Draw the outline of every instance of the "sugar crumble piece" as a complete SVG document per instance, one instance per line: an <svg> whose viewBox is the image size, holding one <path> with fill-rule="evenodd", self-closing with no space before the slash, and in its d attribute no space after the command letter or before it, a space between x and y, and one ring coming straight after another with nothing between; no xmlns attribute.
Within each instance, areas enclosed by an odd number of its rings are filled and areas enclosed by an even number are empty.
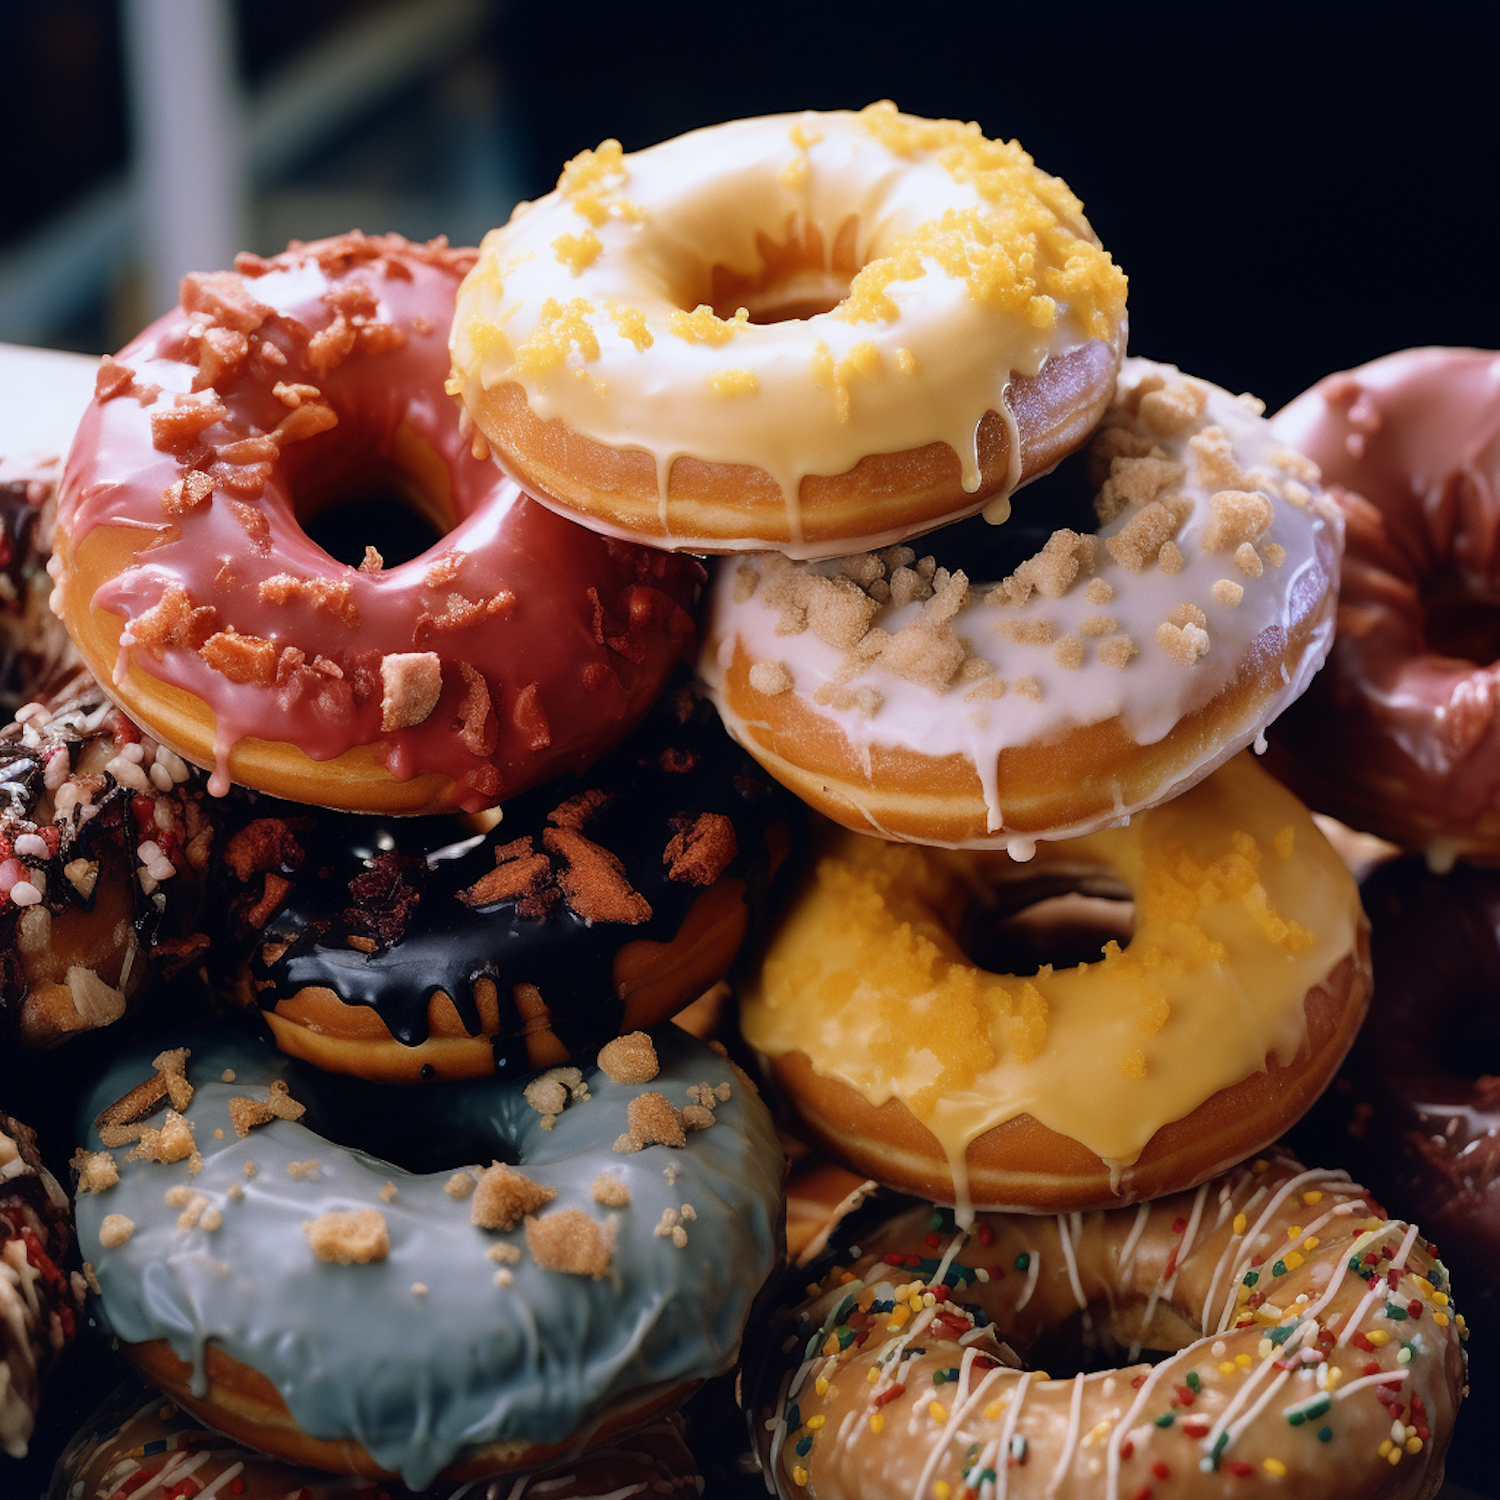
<svg viewBox="0 0 1500 1500"><path fill-rule="evenodd" d="M794 679L784 661L762 661L751 665L748 676L751 687L756 691L767 696L778 696L791 690L794 685Z"/></svg>
<svg viewBox="0 0 1500 1500"><path fill-rule="evenodd" d="M119 1169L114 1157L108 1150L95 1152L81 1147L74 1154L71 1164L77 1176L77 1194L104 1192L119 1182Z"/></svg>
<svg viewBox="0 0 1500 1500"><path fill-rule="evenodd" d="M232 1083L236 1081L236 1074L234 1069L230 1068L225 1068L221 1074L221 1081L227 1084Z"/></svg>
<svg viewBox="0 0 1500 1500"><path fill-rule="evenodd" d="M745 603L753 596L760 582L760 574L752 565L742 563L736 567L733 588L733 598L736 603Z"/></svg>
<svg viewBox="0 0 1500 1500"><path fill-rule="evenodd" d="M664 1210L658 1223L654 1226L653 1233L656 1237L670 1238L677 1249L687 1248L688 1236L684 1221L696 1218L696 1214L692 1210L690 1205L684 1205L682 1209L669 1207Z"/></svg>
<svg viewBox="0 0 1500 1500"><path fill-rule="evenodd" d="M534 1262L544 1269L601 1280L608 1272L612 1258L615 1235L615 1222L612 1218L600 1224L580 1209L565 1209L542 1218L527 1217L524 1224L527 1246Z"/></svg>
<svg viewBox="0 0 1500 1500"><path fill-rule="evenodd" d="M1003 620L998 627L999 633L1003 638L1019 644L1048 645L1054 640L1055 628L1050 621L1043 619Z"/></svg>
<svg viewBox="0 0 1500 1500"><path fill-rule="evenodd" d="M1084 642L1078 635L1070 634L1061 638L1054 647L1053 656L1057 664L1067 670L1075 670L1083 665L1085 654Z"/></svg>
<svg viewBox="0 0 1500 1500"><path fill-rule="evenodd" d="M613 1039L598 1052L597 1065L613 1082L625 1085L637 1085L649 1082L657 1076L660 1070L659 1060L652 1040L646 1033L638 1031Z"/></svg>
<svg viewBox="0 0 1500 1500"><path fill-rule="evenodd" d="M1164 620L1158 627L1155 641L1181 666L1193 667L1210 649L1210 640L1206 630L1190 622L1180 626Z"/></svg>
<svg viewBox="0 0 1500 1500"><path fill-rule="evenodd" d="M387 733L422 723L429 717L436 705L442 689L441 660L435 652L397 653L382 657L380 667L383 690L381 706L381 729Z"/></svg>
<svg viewBox="0 0 1500 1500"><path fill-rule="evenodd" d="M1248 577L1255 578L1262 576L1264 569L1263 564L1252 543L1247 541L1240 544L1234 553L1234 561L1239 570Z"/></svg>
<svg viewBox="0 0 1500 1500"><path fill-rule="evenodd" d="M622 1181L606 1172L601 1172L594 1179L591 1190L592 1199L602 1206L617 1209L627 1207L631 1200L629 1186Z"/></svg>
<svg viewBox="0 0 1500 1500"><path fill-rule="evenodd" d="M1174 541L1170 540L1162 544L1157 555L1157 565L1166 576L1175 576L1181 573L1186 564L1183 553Z"/></svg>
<svg viewBox="0 0 1500 1500"><path fill-rule="evenodd" d="M541 1074L524 1087L523 1096L528 1104L543 1117L543 1128L550 1129L555 1118L563 1112L569 1102L589 1099L590 1095L580 1070L575 1067L558 1067Z"/></svg>
<svg viewBox="0 0 1500 1500"><path fill-rule="evenodd" d="M1179 522L1170 509L1159 501L1153 501L1136 513L1120 531L1105 540L1106 548L1117 563L1131 572L1142 572L1155 561L1164 543L1174 538Z"/></svg>
<svg viewBox="0 0 1500 1500"><path fill-rule="evenodd" d="M514 1265L519 1263L522 1257L522 1252L519 1246L506 1242L499 1242L489 1246L485 1253L488 1259L498 1264Z"/></svg>
<svg viewBox="0 0 1500 1500"><path fill-rule="evenodd" d="M1234 455L1232 439L1224 429L1216 425L1205 428L1189 439L1188 445L1198 477L1204 485L1228 489L1241 489L1246 476Z"/></svg>
<svg viewBox="0 0 1500 1500"><path fill-rule="evenodd" d="M525 1217L556 1199L557 1190L538 1184L523 1174L497 1162L485 1171L476 1187L471 1205L470 1222L477 1227L489 1230L510 1230Z"/></svg>
<svg viewBox="0 0 1500 1500"><path fill-rule="evenodd" d="M1086 617L1079 623L1077 630L1079 635L1091 638L1110 635L1119 629L1117 620L1109 616L1096 615Z"/></svg>
<svg viewBox="0 0 1500 1500"><path fill-rule="evenodd" d="M1161 457L1116 455L1111 459L1109 476L1101 487L1094 501L1094 508L1102 524L1107 524L1132 506L1146 506L1166 492L1181 485L1186 476L1183 465Z"/></svg>
<svg viewBox="0 0 1500 1500"><path fill-rule="evenodd" d="M680 1112L685 1129L692 1131L705 1129L713 1125L716 1119L712 1109L696 1103L690 1103Z"/></svg>
<svg viewBox="0 0 1500 1500"><path fill-rule="evenodd" d="M1141 398L1137 410L1142 423L1153 433L1163 437L1176 436L1192 427L1203 415L1207 402L1207 390L1199 383L1186 378L1168 378L1161 388L1146 392Z"/></svg>
<svg viewBox="0 0 1500 1500"><path fill-rule="evenodd" d="M277 1079L271 1082L266 1101L255 1100L245 1096L237 1096L230 1099L227 1108L238 1138L244 1139L251 1130L274 1119L299 1120L305 1112L305 1106L292 1099L285 1081Z"/></svg>
<svg viewBox="0 0 1500 1500"><path fill-rule="evenodd" d="M1275 519L1271 502L1259 492L1229 489L1216 492L1210 499L1211 516L1202 533L1202 544L1205 550L1212 553L1234 552L1242 543L1259 541Z"/></svg>
<svg viewBox="0 0 1500 1500"><path fill-rule="evenodd" d="M316 1158L291 1162L287 1165L287 1175L295 1180L318 1180L321 1175L321 1164Z"/></svg>
<svg viewBox="0 0 1500 1500"><path fill-rule="evenodd" d="M1219 604L1231 607L1237 606L1242 600L1244 592L1243 586L1231 580L1220 579L1212 587L1212 595Z"/></svg>
<svg viewBox="0 0 1500 1500"><path fill-rule="evenodd" d="M236 1182L231 1184L227 1191L227 1196L231 1201L238 1202L243 1200L245 1195L245 1191L242 1184Z"/></svg>
<svg viewBox="0 0 1500 1500"><path fill-rule="evenodd" d="M188 1108L194 1093L193 1087L186 1078L186 1061L191 1052L185 1047L163 1051L153 1061L152 1065L162 1078L173 1108L180 1113Z"/></svg>
<svg viewBox="0 0 1500 1500"><path fill-rule="evenodd" d="M394 1201L397 1196L397 1190L393 1181L388 1179L383 1185L379 1195L382 1201L388 1204Z"/></svg>
<svg viewBox="0 0 1500 1500"><path fill-rule="evenodd" d="M1274 542L1269 542L1264 545L1264 551L1266 559L1274 568L1280 568L1286 561L1286 550L1281 544Z"/></svg>
<svg viewBox="0 0 1500 1500"><path fill-rule="evenodd" d="M663 1174L666 1178L669 1186L674 1186L680 1170L676 1163L668 1163L663 1170Z"/></svg>
<svg viewBox="0 0 1500 1500"><path fill-rule="evenodd" d="M1191 624L1206 628L1207 619L1203 611L1197 606L1187 600L1175 606L1167 617L1169 623L1180 627Z"/></svg>
<svg viewBox="0 0 1500 1500"><path fill-rule="evenodd" d="M514 1275L509 1269L502 1267L494 1272L493 1283L496 1287L505 1288L511 1286L514 1281Z"/></svg>
<svg viewBox="0 0 1500 1500"><path fill-rule="evenodd" d="M118 1248L126 1243L134 1233L136 1226L134 1221L124 1214L110 1214L105 1216L100 1225L99 1238L102 1247L108 1249Z"/></svg>
<svg viewBox="0 0 1500 1500"><path fill-rule="evenodd" d="M331 1211L305 1222L302 1227L314 1255L321 1261L342 1265L374 1263L385 1259L390 1251L389 1230L383 1214L373 1208L351 1211Z"/></svg>
<svg viewBox="0 0 1500 1500"><path fill-rule="evenodd" d="M1024 675L1015 679L1014 686L1016 691L1021 695L1040 702L1044 694L1042 688L1035 678L1029 675Z"/></svg>
<svg viewBox="0 0 1500 1500"><path fill-rule="evenodd" d="M1005 680L995 675L990 675L968 690L964 695L964 702L976 702L999 699L1005 695L1008 686Z"/></svg>
<svg viewBox="0 0 1500 1500"><path fill-rule="evenodd" d="M680 1147L686 1144L686 1135L680 1112L659 1092L649 1092L632 1099L627 1107L627 1119L630 1137L641 1148L657 1144Z"/></svg>
<svg viewBox="0 0 1500 1500"><path fill-rule="evenodd" d="M427 1285L419 1280L411 1284L410 1289L411 1294L416 1297L425 1297L429 1294L429 1289Z"/></svg>
<svg viewBox="0 0 1500 1500"><path fill-rule="evenodd" d="M1096 607L1102 607L1113 599L1115 591L1112 585L1100 577L1090 581L1085 591L1085 600Z"/></svg>
<svg viewBox="0 0 1500 1500"><path fill-rule="evenodd" d="M1139 651L1131 636L1116 633L1102 642L1097 649L1098 658L1106 664L1123 669Z"/></svg>
<svg viewBox="0 0 1500 1500"><path fill-rule="evenodd" d="M444 1185L444 1194L457 1201L466 1200L475 1193L477 1182L472 1173L467 1170L453 1173Z"/></svg>
<svg viewBox="0 0 1500 1500"><path fill-rule="evenodd" d="M174 1163L191 1157L195 1153L194 1127L174 1110L169 1109L161 1129L144 1129L138 1142L129 1155L128 1160L145 1160L162 1164Z"/></svg>
<svg viewBox="0 0 1500 1500"><path fill-rule="evenodd" d="M253 1178L257 1175L258 1167L254 1160L246 1160L243 1165L243 1169L244 1175L248 1178Z"/></svg>

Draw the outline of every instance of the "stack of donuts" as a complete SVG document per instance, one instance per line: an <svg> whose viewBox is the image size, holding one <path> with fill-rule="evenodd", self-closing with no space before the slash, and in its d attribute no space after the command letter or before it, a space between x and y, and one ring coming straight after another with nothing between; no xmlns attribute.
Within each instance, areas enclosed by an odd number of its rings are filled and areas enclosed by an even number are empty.
<svg viewBox="0 0 1500 1500"><path fill-rule="evenodd" d="M1360 460L1433 466L1395 413L1445 403L1424 355L1334 381L1268 423L1258 402L1126 351L1125 282L1069 189L1011 142L878 106L732 122L629 155L607 140L472 251L353 233L184 279L180 305L104 364L34 552L72 647L11 651L24 705L0 738L0 997L28 1046L75 1039L77 1284L58 1274L52 1343L68 1335L80 1293L134 1370L63 1452L55 1500L167 1496L621 1496L730 1487L736 1452L785 1500L989 1500L993 1497L1434 1496L1467 1378L1466 1327L1446 1265L1407 1213L1409 1184L1359 1186L1340 1129L1329 1166L1306 1168L1281 1144L1337 1075L1384 980L1354 875L1313 814L1254 755L1294 703L1270 764L1320 809L1448 860L1489 855L1490 678L1450 671L1422 702L1449 759L1412 746L1413 710L1376 688L1360 720L1346 706L1411 594L1470 652L1492 573L1495 433L1460 443L1442 505L1390 506ZM1377 951L1448 901L1397 862L1368 887ZM1467 355L1475 406L1495 414L1495 365ZM1399 1014L1359 1046L1390 1054L1408 1027ZM1370 1138L1384 1104L1338 1089ZM1451 1157L1480 1139L1454 1102ZM1407 793L1435 764L1455 789Z"/></svg>

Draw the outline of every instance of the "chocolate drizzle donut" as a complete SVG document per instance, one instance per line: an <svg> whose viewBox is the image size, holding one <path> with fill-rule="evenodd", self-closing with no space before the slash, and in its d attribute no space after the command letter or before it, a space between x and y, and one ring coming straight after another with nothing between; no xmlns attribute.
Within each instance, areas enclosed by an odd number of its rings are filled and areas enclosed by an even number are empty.
<svg viewBox="0 0 1500 1500"><path fill-rule="evenodd" d="M214 950L216 982L234 1001L262 1007L282 1048L328 1068L390 1080L516 1073L566 1062L614 1035L663 1020L724 976L746 936L761 926L769 881L788 850L801 809L724 736L710 707L685 689L669 695L627 743L580 777L552 782L509 803L501 822L484 833L462 818L387 819L323 813L247 798L226 845L224 898L237 936Z"/></svg>
<svg viewBox="0 0 1500 1500"><path fill-rule="evenodd" d="M63 1270L61 1265L71 1241L69 1199L40 1158L31 1129L0 1111L0 1449L14 1458L25 1457L40 1397L40 1385L59 1352L74 1339L83 1310L82 1279Z"/></svg>
<svg viewBox="0 0 1500 1500"><path fill-rule="evenodd" d="M0 1014L30 1044L115 1021L152 966L171 973L208 946L196 923L215 828L201 808L204 776L138 730L81 670L20 710L15 721L0 730Z"/></svg>
<svg viewBox="0 0 1500 1500"><path fill-rule="evenodd" d="M1459 866L1446 876L1433 876L1415 855L1384 865L1367 879L1361 891L1371 922L1375 986L1370 1015L1337 1081L1314 1116L1313 1129L1333 1123L1339 1156L1399 1212L1419 1216L1451 1260L1500 1289L1500 1006L1500 872Z"/></svg>

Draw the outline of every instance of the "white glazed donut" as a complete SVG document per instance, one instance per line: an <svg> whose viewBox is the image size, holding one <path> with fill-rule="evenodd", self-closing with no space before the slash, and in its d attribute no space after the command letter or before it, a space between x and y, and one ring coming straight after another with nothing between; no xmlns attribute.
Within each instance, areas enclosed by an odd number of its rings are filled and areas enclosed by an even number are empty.
<svg viewBox="0 0 1500 1500"><path fill-rule="evenodd" d="M719 568L699 669L729 731L779 780L844 826L897 839L956 846L1003 847L1026 859L1037 841L1088 833L1179 794L1251 741L1306 686L1332 642L1342 527L1306 459L1277 443L1254 407L1168 366L1131 358L1088 457L1093 471L1085 490L1082 459L1026 495L1026 514L996 532L975 522L931 538L937 559L902 548L820 563L795 564L772 552ZM1029 536L1036 555L989 556Z"/></svg>
<svg viewBox="0 0 1500 1500"><path fill-rule="evenodd" d="M886 102L857 113L804 113L730 122L625 157L614 140L569 162L556 190L489 235L461 291L453 332L454 390L502 462L539 499L604 531L674 548L724 552L776 546L798 556L831 555L892 542L976 511L1049 468L1084 439L1110 398L1125 339L1125 279L1099 245L1067 184L1038 170L1018 144L987 141L976 125L912 118Z"/></svg>

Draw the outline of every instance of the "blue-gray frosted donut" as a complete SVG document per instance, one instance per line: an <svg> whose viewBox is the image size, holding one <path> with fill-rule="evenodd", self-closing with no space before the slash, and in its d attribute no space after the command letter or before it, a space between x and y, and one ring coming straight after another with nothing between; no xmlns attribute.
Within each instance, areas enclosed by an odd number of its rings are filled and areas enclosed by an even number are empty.
<svg viewBox="0 0 1500 1500"><path fill-rule="evenodd" d="M435 1479L528 1466L608 1438L732 1365L751 1304L781 1249L782 1160L768 1112L742 1073L703 1044L670 1025L652 1034L659 1074L634 1083L649 1067L587 1066L577 1078L457 1083L413 1091L319 1072L239 1033L164 1039L190 1049L185 1075L194 1092L177 1119L164 1094L182 1083L155 1068L156 1046L122 1054L88 1097L82 1138L93 1154L146 1126L146 1139L81 1158L77 1226L105 1324L153 1381L211 1425L282 1457L353 1472L397 1474L415 1490ZM484 1167L495 1157L556 1196L510 1230L478 1228L470 1219L495 1196L486 1187L455 1197L455 1169ZM250 1125L282 1082L303 1116ZM679 1136L683 1144L616 1149L653 1136ZM548 1264L576 1255L583 1274L545 1268ZM345 1265L319 1255L380 1253ZM634 1065L641 1044L629 1039L624 1062ZM599 1262L600 1237L613 1236L605 1265ZM324 1215L365 1214L352 1225Z"/></svg>

